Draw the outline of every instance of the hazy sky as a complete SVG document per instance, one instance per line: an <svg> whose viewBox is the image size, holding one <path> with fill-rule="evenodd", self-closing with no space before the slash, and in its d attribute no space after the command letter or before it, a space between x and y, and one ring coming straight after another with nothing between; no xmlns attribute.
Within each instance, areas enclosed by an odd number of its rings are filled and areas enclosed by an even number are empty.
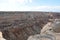
<svg viewBox="0 0 60 40"><path fill-rule="evenodd" d="M0 0L0 11L49 11L56 12L60 12L60 0Z"/></svg>

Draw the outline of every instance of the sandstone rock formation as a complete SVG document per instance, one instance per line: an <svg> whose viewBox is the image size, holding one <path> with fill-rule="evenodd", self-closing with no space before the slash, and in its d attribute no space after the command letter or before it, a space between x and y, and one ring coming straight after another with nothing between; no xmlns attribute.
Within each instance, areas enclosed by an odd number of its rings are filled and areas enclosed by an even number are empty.
<svg viewBox="0 0 60 40"><path fill-rule="evenodd" d="M55 40L57 39L53 36L55 35L47 34L43 34L39 35L41 34L38 34L30 36L27 40Z"/></svg>
<svg viewBox="0 0 60 40"><path fill-rule="evenodd" d="M0 32L0 40L7 40L3 38L2 32Z"/></svg>
<svg viewBox="0 0 60 40"><path fill-rule="evenodd" d="M52 22L49 22L45 25L44 26L41 30L41 33L39 34L43 34L47 32L46 31L51 29L52 27L51 28Z"/></svg>

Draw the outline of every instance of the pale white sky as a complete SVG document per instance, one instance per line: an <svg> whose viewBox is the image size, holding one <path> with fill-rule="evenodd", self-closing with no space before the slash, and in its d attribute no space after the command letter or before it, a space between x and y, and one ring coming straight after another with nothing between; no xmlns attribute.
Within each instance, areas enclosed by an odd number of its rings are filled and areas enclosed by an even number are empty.
<svg viewBox="0 0 60 40"><path fill-rule="evenodd" d="M49 11L56 12L60 12L60 5L58 4L60 4L59 0L57 0L57 3L56 0L52 1L52 0L51 1L45 0L46 1L42 0L36 0L38 1L34 0L0 0L0 11ZM54 1L55 1L55 2L54 3Z"/></svg>

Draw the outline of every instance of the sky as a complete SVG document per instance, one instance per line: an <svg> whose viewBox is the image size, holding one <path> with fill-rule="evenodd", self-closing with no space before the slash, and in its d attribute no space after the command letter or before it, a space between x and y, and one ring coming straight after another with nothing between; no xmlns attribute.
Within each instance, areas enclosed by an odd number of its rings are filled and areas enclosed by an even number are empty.
<svg viewBox="0 0 60 40"><path fill-rule="evenodd" d="M54 12L60 12L60 0L0 0L0 11L41 11Z"/></svg>

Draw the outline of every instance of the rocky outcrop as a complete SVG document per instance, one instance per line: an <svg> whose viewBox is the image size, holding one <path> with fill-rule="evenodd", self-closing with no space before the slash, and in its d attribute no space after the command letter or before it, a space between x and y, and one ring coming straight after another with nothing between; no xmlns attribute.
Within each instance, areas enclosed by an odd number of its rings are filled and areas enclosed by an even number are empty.
<svg viewBox="0 0 60 40"><path fill-rule="evenodd" d="M0 32L0 40L7 40L3 38L2 32Z"/></svg>
<svg viewBox="0 0 60 40"><path fill-rule="evenodd" d="M53 36L55 35L47 34L43 34L39 35L41 34L35 34L37 35L33 35L27 38L29 39L26 40L55 40L57 39Z"/></svg>

